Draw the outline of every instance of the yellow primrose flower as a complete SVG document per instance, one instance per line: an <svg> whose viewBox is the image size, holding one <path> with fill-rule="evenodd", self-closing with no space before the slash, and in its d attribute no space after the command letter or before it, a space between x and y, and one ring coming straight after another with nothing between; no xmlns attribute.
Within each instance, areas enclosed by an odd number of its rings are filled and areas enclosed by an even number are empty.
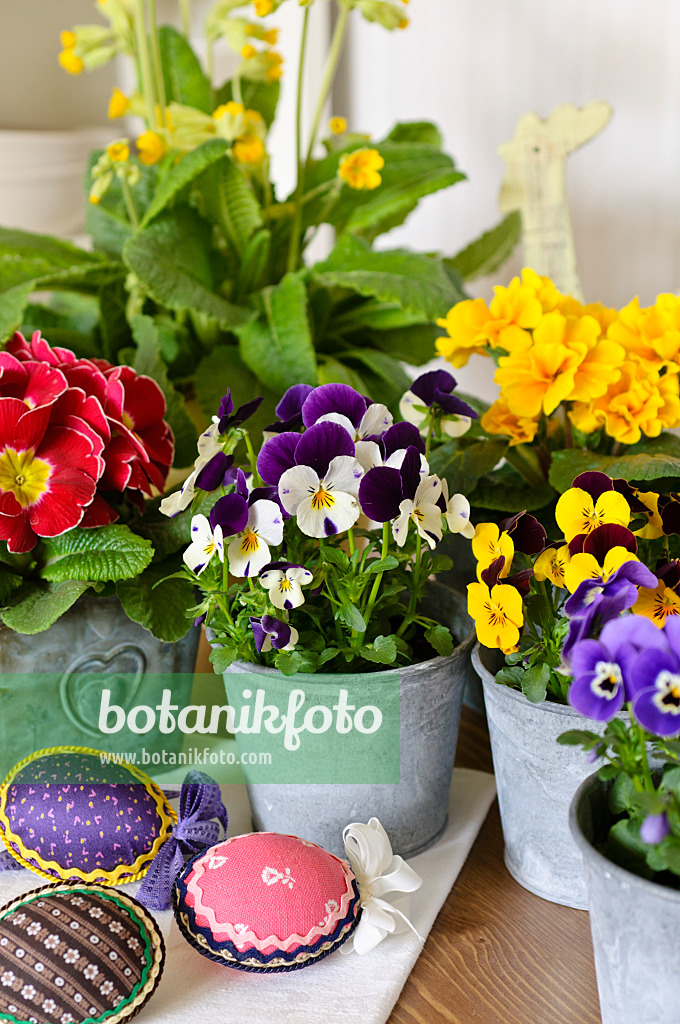
<svg viewBox="0 0 680 1024"><path fill-rule="evenodd" d="M631 561L638 561L637 556L622 546L617 546L610 549L606 555L602 567L592 554L582 552L573 555L564 570L564 577L567 588L573 594L584 580L602 578L605 583L624 563Z"/></svg>
<svg viewBox="0 0 680 1024"><path fill-rule="evenodd" d="M384 166L385 160L376 149L364 148L345 155L341 158L338 171L339 177L352 188L358 190L373 190L380 186L382 178L379 172Z"/></svg>
<svg viewBox="0 0 680 1024"><path fill-rule="evenodd" d="M487 355L488 334L487 325L491 318L491 312L482 298L461 301L450 309L446 317L437 319L437 325L446 329L448 336L437 338L435 343L437 351L455 367L459 368L466 365L472 354Z"/></svg>
<svg viewBox="0 0 680 1024"><path fill-rule="evenodd" d="M522 599L516 588L503 584L497 584L490 589L485 583L477 582L468 585L468 613L474 621L479 642L488 648L499 648L505 653L510 653L515 649L519 641L521 629L524 623Z"/></svg>
<svg viewBox="0 0 680 1024"><path fill-rule="evenodd" d="M501 533L498 526L493 523L483 523L476 526L472 545L472 550L477 562L477 578L481 581L481 573L500 557L504 557L504 567L498 576L502 579L509 575L514 555L514 543L510 535L505 530Z"/></svg>
<svg viewBox="0 0 680 1024"><path fill-rule="evenodd" d="M162 138L155 132L147 130L138 137L136 141L136 145L140 161L144 164L148 166L158 163L162 158L166 151L166 146Z"/></svg>
<svg viewBox="0 0 680 1024"><path fill-rule="evenodd" d="M124 162L128 160L130 155L129 145L127 139L119 139L108 145L106 149L106 152L110 160L115 163Z"/></svg>
<svg viewBox="0 0 680 1024"><path fill-rule="evenodd" d="M640 529L634 531L635 536L648 540L658 539L664 535L663 523L658 508L659 494L653 491L645 492L636 491L636 496L645 506L649 513L648 523Z"/></svg>
<svg viewBox="0 0 680 1024"><path fill-rule="evenodd" d="M130 107L130 101L118 87L114 87L109 103L108 110L108 119L115 119L124 116Z"/></svg>
<svg viewBox="0 0 680 1024"><path fill-rule="evenodd" d="M564 344L551 344L535 345L531 349L500 358L494 379L501 386L502 394L511 412L519 416L537 417L542 411L549 416L573 390L576 372L583 354Z"/></svg>
<svg viewBox="0 0 680 1024"><path fill-rule="evenodd" d="M548 579L554 585L562 589L566 588L565 575L565 570L571 559L571 555L568 545L564 545L559 548L548 548L539 554L534 564L534 574L537 580L541 581Z"/></svg>
<svg viewBox="0 0 680 1024"><path fill-rule="evenodd" d="M263 41L271 46L275 46L278 42L279 30L274 28L272 29L266 30L262 36Z"/></svg>
<svg viewBox="0 0 680 1024"><path fill-rule="evenodd" d="M547 313L558 307L565 298L559 291L553 282L549 277L540 275L530 268L523 268L521 275L521 282L524 287L533 290L542 307L543 313Z"/></svg>
<svg viewBox="0 0 680 1024"><path fill-rule="evenodd" d="M480 424L487 433L510 436L510 446L533 442L538 429L538 419L518 416L510 411L506 402L502 399L498 399L481 417Z"/></svg>
<svg viewBox="0 0 680 1024"><path fill-rule="evenodd" d="M658 586L653 589L639 587L639 596L631 611L635 614L650 618L660 628L664 626L666 619L673 616L680 615L680 598L673 589L666 586L663 581L659 580Z"/></svg>
<svg viewBox="0 0 680 1024"><path fill-rule="evenodd" d="M274 7L272 0L253 0L253 4L255 9L256 14L260 17L264 17L271 13Z"/></svg>
<svg viewBox="0 0 680 1024"><path fill-rule="evenodd" d="M72 49L76 46L77 40L76 34L71 30L64 30L60 32L60 41L63 49Z"/></svg>
<svg viewBox="0 0 680 1024"><path fill-rule="evenodd" d="M605 395L588 403L577 403L570 412L570 418L575 427L585 433L591 433L604 425L607 434L623 444L636 444L643 434L653 437L658 436L667 422L676 425L676 417L680 411L677 395L677 377L666 374L663 378L640 362L628 360L622 365L620 379L611 385Z"/></svg>
<svg viewBox="0 0 680 1024"><path fill-rule="evenodd" d="M630 521L630 508L624 497L617 491L604 491L594 503L592 496L586 491L577 487L572 487L562 494L555 509L555 519L568 544L577 536L590 533L598 527L607 524L616 524L627 527Z"/></svg>
<svg viewBox="0 0 680 1024"><path fill-rule="evenodd" d="M490 341L493 347L499 347L510 353L528 349L531 344L531 336L528 331L533 330L540 322L544 312L541 303L537 297L535 289L523 283L519 277L515 277L507 287L497 286L494 289L495 296L490 305L491 322L488 326Z"/></svg>
<svg viewBox="0 0 680 1024"><path fill-rule="evenodd" d="M583 304L572 296L560 296L555 308L566 317L572 316L576 317L589 316L595 319L600 325L601 332L605 335L609 327L618 319L618 312L614 309L607 307L600 303Z"/></svg>
<svg viewBox="0 0 680 1024"><path fill-rule="evenodd" d="M344 117L336 116L330 120L329 126L331 133L338 135L344 133L347 128L347 122Z"/></svg>
<svg viewBox="0 0 680 1024"><path fill-rule="evenodd" d="M250 44L246 44L241 50L241 54L242 58L247 60L256 57L258 52L256 48Z"/></svg>
<svg viewBox="0 0 680 1024"><path fill-rule="evenodd" d="M83 71L85 66L83 61L80 57L76 56L73 48L69 47L61 51L58 56L61 67L69 73L75 75L79 74Z"/></svg>
<svg viewBox="0 0 680 1024"><path fill-rule="evenodd" d="M232 150L234 157L238 162L248 164L257 164L261 163L265 156L266 150L263 142L256 134L247 134L237 139L234 144Z"/></svg>

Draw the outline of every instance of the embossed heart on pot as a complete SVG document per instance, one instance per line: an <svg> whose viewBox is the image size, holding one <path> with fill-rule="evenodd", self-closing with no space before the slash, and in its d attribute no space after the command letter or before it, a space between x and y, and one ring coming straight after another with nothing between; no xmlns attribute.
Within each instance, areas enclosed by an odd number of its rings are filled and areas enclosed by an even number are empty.
<svg viewBox="0 0 680 1024"><path fill-rule="evenodd" d="M146 653L136 644L122 643L105 652L90 652L80 656L62 675L59 686L61 703L66 715L77 728L89 735L101 738L101 734L97 727L102 689L110 689L110 702L128 710L134 703L142 684L147 665Z"/></svg>

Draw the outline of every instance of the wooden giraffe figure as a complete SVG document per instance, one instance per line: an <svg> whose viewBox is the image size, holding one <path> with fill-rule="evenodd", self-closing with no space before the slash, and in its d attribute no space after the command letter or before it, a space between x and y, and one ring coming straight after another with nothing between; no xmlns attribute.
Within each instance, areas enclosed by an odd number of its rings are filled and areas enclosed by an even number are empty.
<svg viewBox="0 0 680 1024"><path fill-rule="evenodd" d="M501 145L497 150L507 165L499 199L500 208L505 213L520 209L523 223L524 264L551 278L563 293L582 300L566 185L566 156L600 133L610 119L613 110L606 101L596 101L580 109L570 103L557 106L544 121L534 113L527 113L519 119L513 139Z"/></svg>

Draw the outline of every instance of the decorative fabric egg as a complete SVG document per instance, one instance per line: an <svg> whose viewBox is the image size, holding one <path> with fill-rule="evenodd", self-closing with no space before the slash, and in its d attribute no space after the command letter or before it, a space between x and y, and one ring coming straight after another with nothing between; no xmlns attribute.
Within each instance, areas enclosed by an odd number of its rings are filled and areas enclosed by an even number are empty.
<svg viewBox="0 0 680 1024"><path fill-rule="evenodd" d="M161 933L154 919L135 899L109 888L63 883L44 887L18 897L0 910L0 1020L33 1024L97 1024L104 1021L109 1024L126 1021L137 1014L157 987L163 968L165 949Z"/></svg>
<svg viewBox="0 0 680 1024"><path fill-rule="evenodd" d="M226 840L190 860L176 880L173 899L176 919L184 936L200 953L227 966L259 972L289 971L310 965L342 945L357 926L359 911L359 891L349 863L327 852L315 844L292 836L273 833L252 833Z"/></svg>
<svg viewBox="0 0 680 1024"><path fill-rule="evenodd" d="M62 747L38 751L14 766L0 787L0 836L12 858L45 878L112 885L133 881L143 876L154 858L171 833L177 817L161 790L150 778L133 765L102 765L98 751L77 747Z"/></svg>

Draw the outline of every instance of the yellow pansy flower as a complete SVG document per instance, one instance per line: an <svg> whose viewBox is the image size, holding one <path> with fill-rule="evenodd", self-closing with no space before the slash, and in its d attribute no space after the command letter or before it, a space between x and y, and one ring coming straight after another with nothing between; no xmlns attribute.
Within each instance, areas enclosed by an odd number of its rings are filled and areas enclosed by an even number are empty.
<svg viewBox="0 0 680 1024"><path fill-rule="evenodd" d="M347 128L347 122L345 118L337 115L330 120L329 126L331 133L338 135L344 133Z"/></svg>
<svg viewBox="0 0 680 1024"><path fill-rule="evenodd" d="M491 313L484 299L478 298L460 302L450 309L445 318L439 318L437 322L438 326L445 328L448 336L437 338L435 343L437 351L455 367L459 368L466 365L472 354L488 355L487 348L489 333L487 327L491 318Z"/></svg>
<svg viewBox="0 0 680 1024"><path fill-rule="evenodd" d="M631 610L634 614L640 615L650 618L658 627L663 627L667 618L680 614L680 598L673 589L666 586L660 579L656 589L640 588L638 598Z"/></svg>
<svg viewBox="0 0 680 1024"><path fill-rule="evenodd" d="M514 543L510 535L506 531L500 532L498 525L490 522L477 525L472 543L472 550L477 562L477 578L481 581L481 573L500 557L504 557L504 566L498 577L504 578L509 575L514 555Z"/></svg>
<svg viewBox="0 0 680 1024"><path fill-rule="evenodd" d="M604 564L600 565L594 555L587 553L578 553L572 556L564 570L564 578L566 586L570 593L574 593L580 584L586 580L602 578L605 583L624 563L631 561L638 561L637 556L622 546L617 546L610 549L605 556Z"/></svg>
<svg viewBox="0 0 680 1024"><path fill-rule="evenodd" d="M516 648L524 621L522 601L520 594L514 587L503 584L497 584L490 589L485 583L477 582L468 585L468 613L474 621L479 642L488 648L499 648L505 653L509 653Z"/></svg>
<svg viewBox="0 0 680 1024"><path fill-rule="evenodd" d="M352 188L358 190L373 190L380 186L382 178L379 172L384 166L385 160L376 149L363 148L343 156L339 162L338 176Z"/></svg>
<svg viewBox="0 0 680 1024"><path fill-rule="evenodd" d="M566 589L565 570L571 559L571 555L568 545L564 545L559 548L548 548L539 554L534 564L534 574L537 580L542 581L546 579L559 588Z"/></svg>
<svg viewBox="0 0 680 1024"><path fill-rule="evenodd" d="M234 143L232 151L235 159L240 163L253 164L257 164L261 163L265 156L266 150L263 142L256 134L248 134L237 139Z"/></svg>
<svg viewBox="0 0 680 1024"><path fill-rule="evenodd" d="M648 540L658 539L664 535L664 529L660 513L658 508L659 494L653 491L647 492L636 491L636 496L645 506L650 513L648 523L640 529L634 531L635 536Z"/></svg>
<svg viewBox="0 0 680 1024"><path fill-rule="evenodd" d="M149 166L158 163L162 158L166 151L166 146L162 138L155 132L147 130L137 138L136 144L140 161L144 164Z"/></svg>
<svg viewBox="0 0 680 1024"><path fill-rule="evenodd" d="M627 527L630 521L630 508L623 495L616 491L604 491L594 503L592 496L582 488L572 487L561 495L555 510L555 518L568 544L573 538L582 534L588 534L598 527L607 524L616 524Z"/></svg>
<svg viewBox="0 0 680 1024"><path fill-rule="evenodd" d="M489 434L510 436L510 447L524 443L529 443L534 440L538 427L538 419L518 416L510 411L506 402L501 398L496 401L483 415L480 420L481 427Z"/></svg>

